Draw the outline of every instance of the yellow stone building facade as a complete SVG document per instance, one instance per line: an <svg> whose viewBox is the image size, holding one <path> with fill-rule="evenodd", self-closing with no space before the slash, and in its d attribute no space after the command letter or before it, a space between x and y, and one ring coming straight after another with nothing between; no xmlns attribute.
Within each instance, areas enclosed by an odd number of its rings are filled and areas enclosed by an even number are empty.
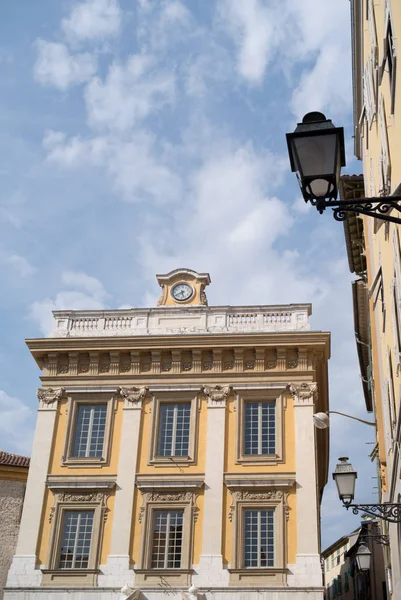
<svg viewBox="0 0 401 600"><path fill-rule="evenodd" d="M358 350L367 409L374 410L377 423L377 445L373 454L379 461L381 501L401 503L400 466L400 438L401 344L401 235L400 226L373 218L360 216L345 223L345 229L350 269L360 277L353 284L354 308ZM401 193L401 85L398 55L401 30L401 3L397 0L351 0L352 25L355 155L363 161L363 176L346 176L342 178L342 197L350 199L366 196L371 197ZM401 529L396 525L389 525L390 550L385 552L389 594L394 598L401 598Z"/></svg>
<svg viewBox="0 0 401 600"><path fill-rule="evenodd" d="M329 358L330 334L309 330L310 305L228 307L208 307L205 289L211 277L186 269L179 269L157 277L163 292L156 308L110 311L55 311L55 328L49 338L26 341L42 373L37 423L18 546L9 573L5 594L6 600L113 598L159 600L166 595L193 600L198 597L222 600L234 597L276 599L322 600L323 594L320 554L320 504L328 470L328 432L313 429L313 412L328 410L327 362Z"/></svg>

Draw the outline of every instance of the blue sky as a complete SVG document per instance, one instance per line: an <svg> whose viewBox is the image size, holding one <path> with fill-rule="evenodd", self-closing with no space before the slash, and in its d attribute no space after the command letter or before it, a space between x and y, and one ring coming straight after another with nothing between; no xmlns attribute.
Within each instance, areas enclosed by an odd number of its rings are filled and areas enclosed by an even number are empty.
<svg viewBox="0 0 401 600"><path fill-rule="evenodd" d="M24 344L24 338L45 336L51 327L51 309L154 306L159 292L154 274L183 266L210 273L213 281L208 291L209 304L248 304L313 303L312 328L333 331L330 367L330 407L364 417L364 405L353 334L351 288L342 227L328 214L320 217L302 201L286 155L285 136L309 110L322 110L337 126L346 126L347 172L360 173L362 168L352 156L352 107L349 0L170 0L42 0L37 4L3 3L0 12L0 174L0 252L2 333L0 343L0 433L2 450L29 454L34 424L39 371ZM359 473L359 500L375 502L373 471L369 458L372 428L332 416L331 472L339 455L348 454ZM359 519L345 513L330 482L323 503L323 547L356 525Z"/></svg>

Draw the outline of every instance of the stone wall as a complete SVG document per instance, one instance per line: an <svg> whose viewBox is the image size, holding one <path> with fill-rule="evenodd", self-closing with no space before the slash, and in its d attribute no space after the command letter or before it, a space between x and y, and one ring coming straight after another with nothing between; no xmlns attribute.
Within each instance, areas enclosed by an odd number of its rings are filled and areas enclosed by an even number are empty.
<svg viewBox="0 0 401 600"><path fill-rule="evenodd" d="M8 570L16 547L25 489L25 482L0 479L0 600L3 600L3 588L6 582Z"/></svg>

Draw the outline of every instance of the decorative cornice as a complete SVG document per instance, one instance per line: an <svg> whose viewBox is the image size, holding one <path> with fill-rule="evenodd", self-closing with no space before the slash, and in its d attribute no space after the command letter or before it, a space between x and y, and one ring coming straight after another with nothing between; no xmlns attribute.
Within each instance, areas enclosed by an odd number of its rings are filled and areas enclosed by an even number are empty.
<svg viewBox="0 0 401 600"><path fill-rule="evenodd" d="M208 404L208 408L216 408L225 407L227 398L232 390L232 385L226 385L224 386L220 385L216 385L213 387L207 386L203 386L202 390L205 395L207 399Z"/></svg>
<svg viewBox="0 0 401 600"><path fill-rule="evenodd" d="M142 408L142 402L148 393L149 390L148 386L144 386L136 387L134 386L129 388L119 387L117 388L117 392L124 400L124 408Z"/></svg>
<svg viewBox="0 0 401 600"><path fill-rule="evenodd" d="M63 396L65 392L65 387L55 388L50 387L48 388L38 388L37 393L37 397L41 408L42 407L49 406L53 404L58 402Z"/></svg>
<svg viewBox="0 0 401 600"><path fill-rule="evenodd" d="M292 394L294 402L294 406L308 406L312 405L316 402L318 394L317 389L317 382L308 383L304 382L299 384L292 383L288 385L288 391Z"/></svg>
<svg viewBox="0 0 401 600"><path fill-rule="evenodd" d="M145 478L137 477L136 485L141 491L154 490L179 489L177 490L198 489L204 485L204 475L202 474L201 479L197 479L182 477L172 478L170 475L163 479L153 477L151 478Z"/></svg>
<svg viewBox="0 0 401 600"><path fill-rule="evenodd" d="M226 474L224 477L224 483L229 489L242 488L256 488L260 489L277 488L289 488L293 486L296 480L295 475L287 474L283 475L279 474L275 475L253 474L241 474L241 477L237 474Z"/></svg>

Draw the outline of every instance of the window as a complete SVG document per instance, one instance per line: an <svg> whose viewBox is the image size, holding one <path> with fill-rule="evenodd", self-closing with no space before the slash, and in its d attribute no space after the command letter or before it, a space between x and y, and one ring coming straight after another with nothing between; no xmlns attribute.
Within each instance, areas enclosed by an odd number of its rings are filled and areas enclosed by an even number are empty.
<svg viewBox="0 0 401 600"><path fill-rule="evenodd" d="M245 421L244 432L244 455L270 455L275 454L275 411L276 407L275 402L267 401L269 402L245 402L245 406L244 417Z"/></svg>
<svg viewBox="0 0 401 600"><path fill-rule="evenodd" d="M88 568L92 531L93 529L94 511L65 511L63 529L58 567L61 569L83 569Z"/></svg>
<svg viewBox="0 0 401 600"><path fill-rule="evenodd" d="M89 405L81 404L78 408L76 421L72 457L101 457L103 453L103 448L106 424L107 406L106 404Z"/></svg>
<svg viewBox="0 0 401 600"><path fill-rule="evenodd" d="M344 574L344 590L346 593L349 589L349 575L347 571Z"/></svg>
<svg viewBox="0 0 401 600"><path fill-rule="evenodd" d="M160 405L160 415L158 437L158 448L157 455L165 457L168 456L188 456L189 450L190 428L190 421L191 405L189 401L186 403L164 403Z"/></svg>
<svg viewBox="0 0 401 600"><path fill-rule="evenodd" d="M151 563L152 568L160 569L181 568L182 543L183 535L183 510L173 511L167 511L155 510L153 516L152 562Z"/></svg>
<svg viewBox="0 0 401 600"><path fill-rule="evenodd" d="M71 481L61 481L58 477L47 482L47 486L53 494L54 502L49 515L51 525L48 555L46 561L46 567L42 569L42 586L69 587L94 586L97 582L97 574L99 547L107 510L107 501L114 483L110 482L97 482L97 488L95 492L87 490L93 483L81 480L78 489L71 489Z"/></svg>
<svg viewBox="0 0 401 600"><path fill-rule="evenodd" d="M102 392L77 393L68 398L68 403L64 410L67 421L67 432L64 452L61 464L69 466L100 466L109 462L111 449L112 426L114 411L117 401L114 394Z"/></svg>
<svg viewBox="0 0 401 600"><path fill-rule="evenodd" d="M336 565L339 565L340 563L340 548L338 548L336 552Z"/></svg>
<svg viewBox="0 0 401 600"><path fill-rule="evenodd" d="M173 392L167 391L161 392L153 398L152 409L153 420L152 425L152 434L148 464L188 464L196 462L197 439L197 430L199 399L198 395L192 397L191 392L178 390Z"/></svg>
<svg viewBox="0 0 401 600"><path fill-rule="evenodd" d="M240 391L236 400L237 425L236 444L236 463L256 464L264 463L277 464L283 461L283 412L286 398L283 389L249 390Z"/></svg>
<svg viewBox="0 0 401 600"><path fill-rule="evenodd" d="M163 479L162 483L156 479L144 476L137 478L137 485L142 495L142 504L139 514L140 536L140 554L138 562L135 568L135 583L142 586L157 586L161 583L173 586L178 585L190 586L193 558L193 541L194 525L198 511L196 501L199 491L203 484L203 480L188 480L186 490L181 487L186 484L181 481Z"/></svg>
<svg viewBox="0 0 401 600"><path fill-rule="evenodd" d="M274 567L274 510L244 510L244 516L245 520L244 531L245 552L244 565L247 568L253 568Z"/></svg>
<svg viewBox="0 0 401 600"><path fill-rule="evenodd" d="M264 482L266 489L254 488L249 488L240 482L231 483L225 480L231 494L232 500L230 508L229 519L232 524L232 555L230 572L230 585L243 586L256 585L286 585L286 564L285 560L287 492L276 488L271 488Z"/></svg>
<svg viewBox="0 0 401 600"><path fill-rule="evenodd" d="M397 67L397 57L396 46L394 37L393 24L389 2L386 2L385 13L384 49L382 67L382 76L385 70L388 72L390 89L391 101L390 112L394 115L395 103L396 73Z"/></svg>

